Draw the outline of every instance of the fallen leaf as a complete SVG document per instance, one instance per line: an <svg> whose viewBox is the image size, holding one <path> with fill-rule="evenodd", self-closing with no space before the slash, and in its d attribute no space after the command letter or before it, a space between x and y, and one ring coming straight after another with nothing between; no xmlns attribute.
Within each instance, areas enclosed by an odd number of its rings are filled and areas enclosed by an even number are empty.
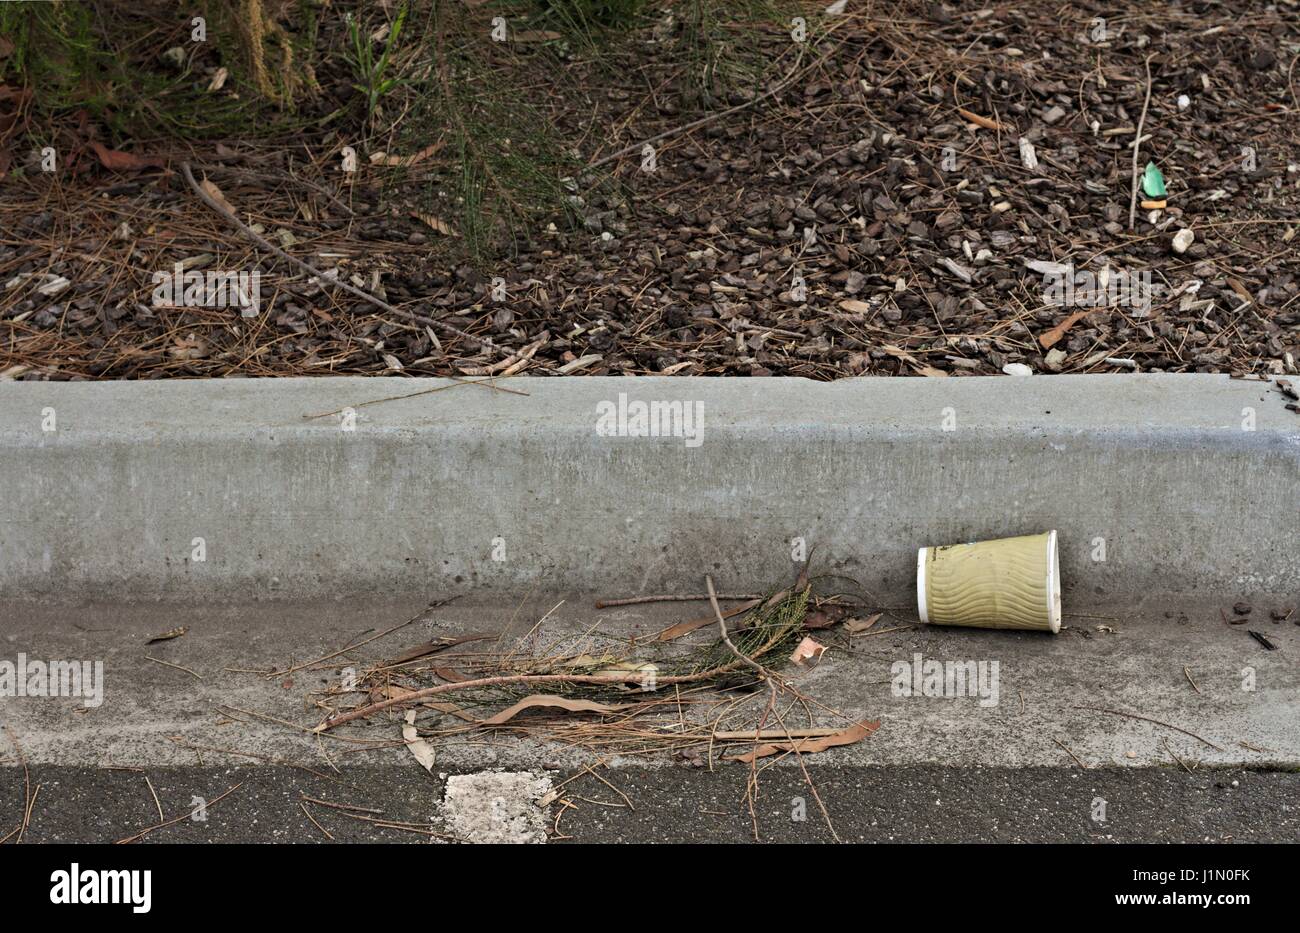
<svg viewBox="0 0 1300 933"><path fill-rule="evenodd" d="M1040 335L1039 342L1044 349L1049 349L1055 344L1078 322L1096 309L1083 309L1073 313L1057 325Z"/></svg>
<svg viewBox="0 0 1300 933"><path fill-rule="evenodd" d="M562 38L562 34L558 32L546 30L524 30L512 34L511 38L517 43L527 43L553 41Z"/></svg>
<svg viewBox="0 0 1300 933"><path fill-rule="evenodd" d="M5 85L0 85L0 103L16 101L7 112L0 112L0 141L5 141L21 126L25 126L28 121L28 110L25 106L32 93L30 89L19 90Z"/></svg>
<svg viewBox="0 0 1300 933"><path fill-rule="evenodd" d="M413 756L425 770L431 772L435 762L435 753L432 747L424 740L419 737L415 726L416 710L407 710L405 717L405 723L402 728L403 740Z"/></svg>
<svg viewBox="0 0 1300 933"><path fill-rule="evenodd" d="M915 357L898 347L886 344L880 346L887 354L903 360L913 366L919 374L930 377L948 377L948 373L920 362Z"/></svg>
<svg viewBox="0 0 1300 933"><path fill-rule="evenodd" d="M795 664L802 667L806 660L815 659L819 660L826 651L827 647L806 636L802 640L789 659Z"/></svg>
<svg viewBox="0 0 1300 933"><path fill-rule="evenodd" d="M680 623L663 630L656 635L658 641L667 641L672 640L711 624L716 624L717 620L715 614ZM722 618L726 619L748 611L759 605L761 601L756 599L742 604L724 612Z"/></svg>
<svg viewBox="0 0 1300 933"><path fill-rule="evenodd" d="M806 614L802 627L806 630L814 630L828 628L843 620L849 613L848 607L837 605L829 605L824 608L816 609Z"/></svg>
<svg viewBox="0 0 1300 933"><path fill-rule="evenodd" d="M879 621L883 617L883 613L876 613L864 619L853 619L848 621L845 625L845 630L852 636L863 632L869 629Z"/></svg>
<svg viewBox="0 0 1300 933"><path fill-rule="evenodd" d="M879 719L865 724L856 724L829 736L763 744L746 754L725 759L731 761L750 763L756 760L780 752L797 752L803 754L809 754L821 752L833 747L853 744L867 738L879 728Z"/></svg>
<svg viewBox="0 0 1300 933"><path fill-rule="evenodd" d="M394 156L381 151L373 153L369 157L371 164L393 167L409 167L420 162L439 151L445 143L445 139L440 139L423 150L408 156Z"/></svg>
<svg viewBox="0 0 1300 933"><path fill-rule="evenodd" d="M105 169L122 172L140 170L148 168L166 168L166 162L162 157L152 156L141 156L121 151L109 149L96 141L88 143Z"/></svg>
<svg viewBox="0 0 1300 933"><path fill-rule="evenodd" d="M152 644L180 637L187 633L187 627L181 626L152 637L147 640L146 644Z"/></svg>
<svg viewBox="0 0 1300 933"><path fill-rule="evenodd" d="M1229 276L1227 282L1237 296L1241 299L1243 303L1242 307L1247 304L1251 304L1254 300L1254 298L1241 281L1233 277Z"/></svg>
<svg viewBox="0 0 1300 933"><path fill-rule="evenodd" d="M557 708L572 712L595 712L605 714L612 713L627 708L627 705L609 705L581 699L572 699L554 695L536 694L525 698L487 719L481 721L481 725L491 726L504 724L523 711L534 708Z"/></svg>
<svg viewBox="0 0 1300 933"><path fill-rule="evenodd" d="M1011 130L1010 126L1000 123L997 121L972 112L963 108L957 108L959 114L968 121L987 129L994 130Z"/></svg>
<svg viewBox="0 0 1300 933"><path fill-rule="evenodd" d="M416 212L411 212L411 216L425 224L435 231L446 236L459 237L459 234L452 229L447 223L434 215Z"/></svg>
<svg viewBox="0 0 1300 933"><path fill-rule="evenodd" d="M209 355L210 349L207 341L195 334L188 334L183 337L175 338L175 347L168 347L168 353L174 358L180 360L201 359Z"/></svg>
<svg viewBox="0 0 1300 933"><path fill-rule="evenodd" d="M238 217L238 215L234 208L226 198L221 190L213 183L206 178L201 181L200 186L221 208L232 216Z"/></svg>

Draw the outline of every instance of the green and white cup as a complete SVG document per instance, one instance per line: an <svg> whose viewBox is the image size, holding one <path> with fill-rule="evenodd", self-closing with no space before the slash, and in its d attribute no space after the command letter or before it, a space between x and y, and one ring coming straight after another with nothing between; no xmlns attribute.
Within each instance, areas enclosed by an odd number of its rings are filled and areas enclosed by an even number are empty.
<svg viewBox="0 0 1300 933"><path fill-rule="evenodd" d="M1061 598L1057 532L1053 530L1046 533L964 544L918 549L917 592L919 613L922 623L953 626L1037 630L1060 632Z"/></svg>

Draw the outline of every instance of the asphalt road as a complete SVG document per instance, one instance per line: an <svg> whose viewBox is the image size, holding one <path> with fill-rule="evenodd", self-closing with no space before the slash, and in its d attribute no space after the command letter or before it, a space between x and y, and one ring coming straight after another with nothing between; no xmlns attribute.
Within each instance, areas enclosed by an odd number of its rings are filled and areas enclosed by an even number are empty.
<svg viewBox="0 0 1300 933"><path fill-rule="evenodd" d="M921 766L869 767L819 766L808 768L840 840L848 842L1292 842L1300 840L1300 773L1234 769L1187 772L1174 768L1089 769L1041 767L1015 768ZM186 818L145 835L145 843L214 842L303 842L348 841L425 842L445 838L441 818L442 779L414 767L345 767L341 774L314 774L297 766L178 767L120 770L44 765L31 768L31 786L41 785L23 842L110 842L129 837L159 823L188 811L196 795L210 801L204 823ZM711 773L684 766L601 770L609 786L586 773L564 785L546 820L560 830L551 840L583 843L752 842L756 825L764 842L829 842L833 838L800 769L784 767L760 771L753 818L746 797L749 768L734 764ZM18 824L25 804L22 768L0 768L0 837ZM1092 819L1098 799L1105 800L1105 821ZM411 824L408 829L386 828L371 820ZM553 773L557 785L572 774ZM303 795L333 804L306 803ZM239 787L217 803L224 790Z"/></svg>

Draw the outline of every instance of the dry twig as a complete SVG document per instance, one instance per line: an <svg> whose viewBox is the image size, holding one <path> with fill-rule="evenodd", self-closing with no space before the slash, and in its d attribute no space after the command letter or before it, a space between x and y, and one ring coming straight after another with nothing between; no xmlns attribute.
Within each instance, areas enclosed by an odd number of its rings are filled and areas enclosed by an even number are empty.
<svg viewBox="0 0 1300 933"><path fill-rule="evenodd" d="M1140 144L1142 139L1142 132L1149 106L1152 92L1152 81L1150 71L1150 62L1153 55L1148 55L1144 62L1144 67L1146 75L1146 94L1144 103L1133 143L1131 201L1128 227L1131 231L1134 227L1136 217L1139 173L1138 168Z"/></svg>

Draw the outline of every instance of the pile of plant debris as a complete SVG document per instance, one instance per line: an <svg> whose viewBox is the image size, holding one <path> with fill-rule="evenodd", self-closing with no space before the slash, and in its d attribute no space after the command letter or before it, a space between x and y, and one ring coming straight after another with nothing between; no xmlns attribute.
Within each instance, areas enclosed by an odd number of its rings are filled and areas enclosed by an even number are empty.
<svg viewBox="0 0 1300 933"><path fill-rule="evenodd" d="M355 680L313 696L313 703L327 713L313 731L325 733L351 723L391 730L391 715L404 713L409 745L494 731L526 736L585 750L598 758L674 753L683 758L708 760L739 743L752 746L746 754L724 756L731 760L752 761L770 755L810 752L865 738L875 727L819 705L778 672L783 666L818 660L827 647L813 640L810 631L827 630L852 617L856 604L845 596L817 597L805 576L791 586L723 609L714 595L711 614L675 625L642 642L625 642L595 631L544 645L544 619L516 643L503 647L492 634L439 638L357 669ZM805 725L787 725L790 705L777 699L786 693L810 720ZM755 723L749 704L755 693L771 701ZM841 723L834 728L816 723L828 715ZM879 614L850 628L874 625ZM697 630L710 637L687 638Z"/></svg>
<svg viewBox="0 0 1300 933"><path fill-rule="evenodd" d="M504 735L581 751L594 763L666 755L695 768L735 761L749 766L752 775L747 792L752 813L761 767L794 756L816 798L816 789L801 756L863 741L879 727L879 720L865 722L829 707L806 694L783 669L815 666L830 646L814 639L864 634L883 614L864 616L858 599L840 594L818 596L806 573L791 585L756 597L719 598L707 579L708 594L676 600L708 600L710 612L671 626L644 640L622 640L594 630L546 643L545 616L518 641L504 646L497 635L477 634L438 638L354 669L355 677L310 696L309 702L325 714L312 733L347 729L344 737L355 740L387 739L397 731L419 765L432 772L441 748L489 736ZM326 668L341 654L355 655L351 647L330 657L291 670Z"/></svg>

